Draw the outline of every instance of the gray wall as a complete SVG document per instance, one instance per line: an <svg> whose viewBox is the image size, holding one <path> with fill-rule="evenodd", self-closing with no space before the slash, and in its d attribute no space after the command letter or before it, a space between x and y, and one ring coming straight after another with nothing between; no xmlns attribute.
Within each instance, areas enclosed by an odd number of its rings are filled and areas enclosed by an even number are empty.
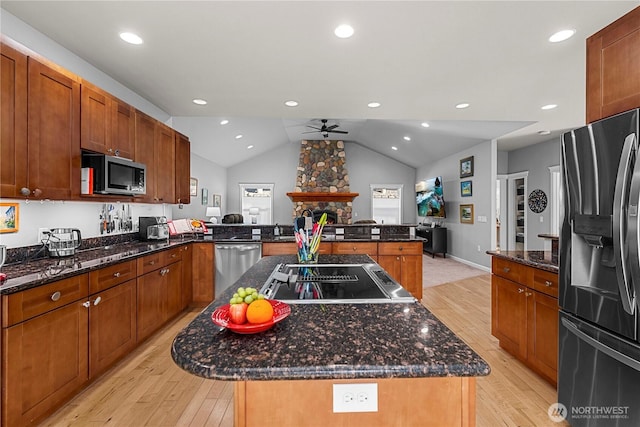
<svg viewBox="0 0 640 427"><path fill-rule="evenodd" d="M549 167L559 165L560 163L560 138L555 139L508 152L508 173L512 173L528 171L527 184L527 192L530 193L535 189L540 189L544 191L548 198L548 206L552 202L549 198L550 192L550 178ZM538 214L528 211L527 220L527 250L544 250L546 241L538 237L538 234L550 233L550 210L548 207L542 213Z"/></svg>
<svg viewBox="0 0 640 427"><path fill-rule="evenodd" d="M223 212L240 212L239 183L274 183L274 223L291 224L293 204L285 193L294 191L300 148L300 144L285 143L280 148L227 169L227 207ZM354 218L369 219L371 214L370 184L402 184L404 189L403 194L403 223L416 223L416 212L414 200L415 169L384 156L355 143L345 142L345 150L350 183L350 191L360 193L354 200L353 206Z"/></svg>
<svg viewBox="0 0 640 427"><path fill-rule="evenodd" d="M495 171L495 141L487 141L469 149L434 162L417 170L417 181L442 176L445 202L446 218L441 221L441 225L447 228L448 252L452 256L486 268L490 268L490 257L484 252L491 249L492 241L491 236L495 229L493 225L492 217ZM459 178L459 160L474 155L474 176L469 178ZM474 204L474 224L460 224L459 208L460 204ZM460 181L472 180L472 196L462 198L460 192ZM487 222L478 222L478 216L483 216L487 218ZM417 221L421 222L424 218L420 217Z"/></svg>

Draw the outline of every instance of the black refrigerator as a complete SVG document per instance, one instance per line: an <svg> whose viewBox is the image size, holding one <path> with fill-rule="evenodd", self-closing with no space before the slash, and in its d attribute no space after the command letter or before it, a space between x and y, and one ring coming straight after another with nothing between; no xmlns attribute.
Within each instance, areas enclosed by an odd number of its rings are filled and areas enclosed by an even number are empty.
<svg viewBox="0 0 640 427"><path fill-rule="evenodd" d="M640 426L640 344L638 335L640 275L640 216L638 210L640 195L640 169L638 129L639 109L634 109L563 134L561 144L562 177L559 270L559 317L558 404L554 415L561 415L573 426Z"/></svg>

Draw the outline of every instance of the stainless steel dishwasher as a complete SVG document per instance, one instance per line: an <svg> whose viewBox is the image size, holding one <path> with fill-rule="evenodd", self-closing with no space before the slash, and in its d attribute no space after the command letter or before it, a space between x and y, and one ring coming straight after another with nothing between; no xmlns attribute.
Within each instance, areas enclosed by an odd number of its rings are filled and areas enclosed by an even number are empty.
<svg viewBox="0 0 640 427"><path fill-rule="evenodd" d="M235 243L215 243L215 298L217 299L222 292L237 281L239 277L257 262L261 257L262 243L239 242Z"/></svg>

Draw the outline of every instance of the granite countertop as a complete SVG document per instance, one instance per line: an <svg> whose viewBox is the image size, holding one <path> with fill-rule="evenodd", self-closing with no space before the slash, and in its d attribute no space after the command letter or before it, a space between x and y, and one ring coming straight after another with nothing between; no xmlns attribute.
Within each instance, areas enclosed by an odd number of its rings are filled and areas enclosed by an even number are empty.
<svg viewBox="0 0 640 427"><path fill-rule="evenodd" d="M517 262L529 266L556 273L559 271L558 262L558 257L550 251L509 251L495 250L493 251L486 251L487 254Z"/></svg>
<svg viewBox="0 0 640 427"><path fill-rule="evenodd" d="M211 315L216 308L227 303L237 286L261 287L277 263L298 262L294 255L264 257L238 280L237 285L226 290L218 301L213 302L176 336L172 346L173 360L183 369L201 377L225 380L290 380L412 377L484 376L490 373L490 366L420 303L384 304L292 304L291 315L266 332L250 335L238 334L212 324ZM325 255L320 258L320 263L365 263L373 261L367 255Z"/></svg>

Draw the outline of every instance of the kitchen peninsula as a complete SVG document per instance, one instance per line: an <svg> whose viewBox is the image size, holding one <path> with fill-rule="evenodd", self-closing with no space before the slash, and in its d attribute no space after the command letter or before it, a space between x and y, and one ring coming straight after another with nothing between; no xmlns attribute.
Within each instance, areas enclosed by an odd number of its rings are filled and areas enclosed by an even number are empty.
<svg viewBox="0 0 640 427"><path fill-rule="evenodd" d="M211 304L177 335L172 346L172 355L176 364L187 371L205 378L235 381L235 397L234 412L236 426L330 425L335 426L362 425L377 426L475 426L475 377L489 375L489 365L419 303L375 304L293 304L290 316L267 331L252 335L240 335L213 324L211 318L213 311L227 302L234 289L227 289L220 300ZM364 384L376 384L377 412L333 413L333 386L337 384ZM238 280L238 285L260 288L277 264L297 262L294 255L264 257ZM371 263L371 258L365 255L325 255L320 257L320 263Z"/></svg>

